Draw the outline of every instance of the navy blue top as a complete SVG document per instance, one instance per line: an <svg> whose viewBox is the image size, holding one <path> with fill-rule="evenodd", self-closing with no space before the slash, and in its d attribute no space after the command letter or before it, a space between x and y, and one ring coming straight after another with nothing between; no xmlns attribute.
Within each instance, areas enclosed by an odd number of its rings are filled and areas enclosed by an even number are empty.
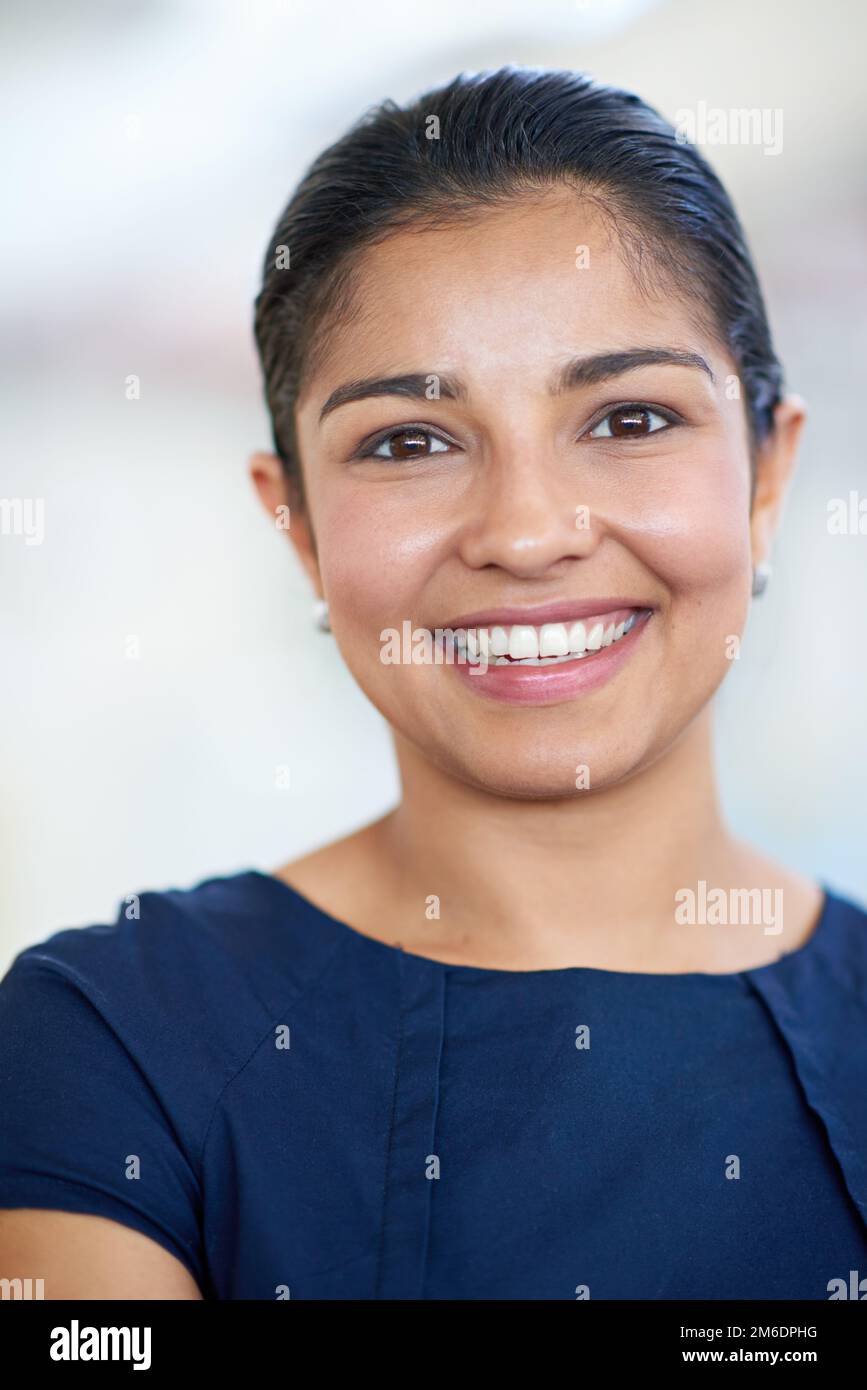
<svg viewBox="0 0 867 1390"><path fill-rule="evenodd" d="M182 890L145 893L111 924L64 930L19 953L0 986L0 1204L101 1214L147 1234L184 1262L207 1297L222 1299L576 1299L828 1299L828 1282L867 1270L867 912L828 890L819 925L804 946L770 965L730 974L653 975L574 967L519 972L439 963L364 936L268 874L249 871Z"/></svg>

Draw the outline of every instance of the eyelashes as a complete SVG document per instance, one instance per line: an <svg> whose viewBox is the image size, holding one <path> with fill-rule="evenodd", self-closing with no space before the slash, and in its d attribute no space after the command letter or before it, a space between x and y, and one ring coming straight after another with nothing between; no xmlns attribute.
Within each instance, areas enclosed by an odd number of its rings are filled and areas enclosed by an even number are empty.
<svg viewBox="0 0 867 1390"><path fill-rule="evenodd" d="M650 434L658 432L680 422L680 418L670 411L642 403L632 403L611 408L588 432L588 438L624 438L645 437ZM612 429L610 421L616 422ZM662 422L654 425L653 421Z"/></svg>
<svg viewBox="0 0 867 1390"><path fill-rule="evenodd" d="M578 439L603 439L620 441L644 438L684 423L683 418L668 408L639 401L609 406L579 435ZM416 458L429 458L461 447L447 435L427 425L405 424L381 432L363 443L353 455L354 459L378 458L393 462L406 462Z"/></svg>
<svg viewBox="0 0 867 1390"><path fill-rule="evenodd" d="M361 448L354 457L359 458L378 457L393 461L404 461L418 457L430 457L437 453L449 452L449 446L454 442L427 426L404 425L399 427L395 427L376 437ZM395 454L381 453L380 449L393 446L396 441L399 452ZM438 443L440 448L429 447Z"/></svg>

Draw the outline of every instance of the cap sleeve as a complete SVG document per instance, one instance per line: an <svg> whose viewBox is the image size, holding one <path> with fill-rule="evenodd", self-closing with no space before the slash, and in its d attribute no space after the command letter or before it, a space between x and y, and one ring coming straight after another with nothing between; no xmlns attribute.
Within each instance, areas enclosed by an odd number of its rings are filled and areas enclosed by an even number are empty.
<svg viewBox="0 0 867 1390"><path fill-rule="evenodd" d="M100 1006L100 991L86 988L74 968L29 952L16 958L0 985L0 1208L42 1208L99 1215L127 1225L152 1238L183 1262L205 1292L206 1272L201 1243L201 1202L198 1175L147 1072L147 1059L133 1054Z"/></svg>

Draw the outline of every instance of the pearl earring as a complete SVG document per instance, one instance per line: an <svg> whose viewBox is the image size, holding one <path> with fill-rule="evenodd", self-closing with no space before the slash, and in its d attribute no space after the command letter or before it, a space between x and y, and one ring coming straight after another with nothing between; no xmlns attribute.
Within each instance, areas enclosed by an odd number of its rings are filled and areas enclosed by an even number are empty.
<svg viewBox="0 0 867 1390"><path fill-rule="evenodd" d="M314 621L316 626L320 631L327 632L331 631L329 616L328 602L324 599L317 599L314 604Z"/></svg>
<svg viewBox="0 0 867 1390"><path fill-rule="evenodd" d="M753 597L760 597L766 590L772 571L771 564L763 562L754 568L753 574L752 593Z"/></svg>

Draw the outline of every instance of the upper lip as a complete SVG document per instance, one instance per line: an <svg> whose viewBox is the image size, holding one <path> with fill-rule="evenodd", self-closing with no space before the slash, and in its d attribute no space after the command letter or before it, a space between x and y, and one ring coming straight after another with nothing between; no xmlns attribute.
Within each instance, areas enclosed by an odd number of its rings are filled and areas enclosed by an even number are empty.
<svg viewBox="0 0 867 1390"><path fill-rule="evenodd" d="M486 628L497 626L529 625L536 627L549 623L565 623L624 609L644 610L651 607L644 601L629 597L602 597L582 600L561 600L537 606L507 606L499 608L482 609L460 615L449 622L446 626L453 629Z"/></svg>

